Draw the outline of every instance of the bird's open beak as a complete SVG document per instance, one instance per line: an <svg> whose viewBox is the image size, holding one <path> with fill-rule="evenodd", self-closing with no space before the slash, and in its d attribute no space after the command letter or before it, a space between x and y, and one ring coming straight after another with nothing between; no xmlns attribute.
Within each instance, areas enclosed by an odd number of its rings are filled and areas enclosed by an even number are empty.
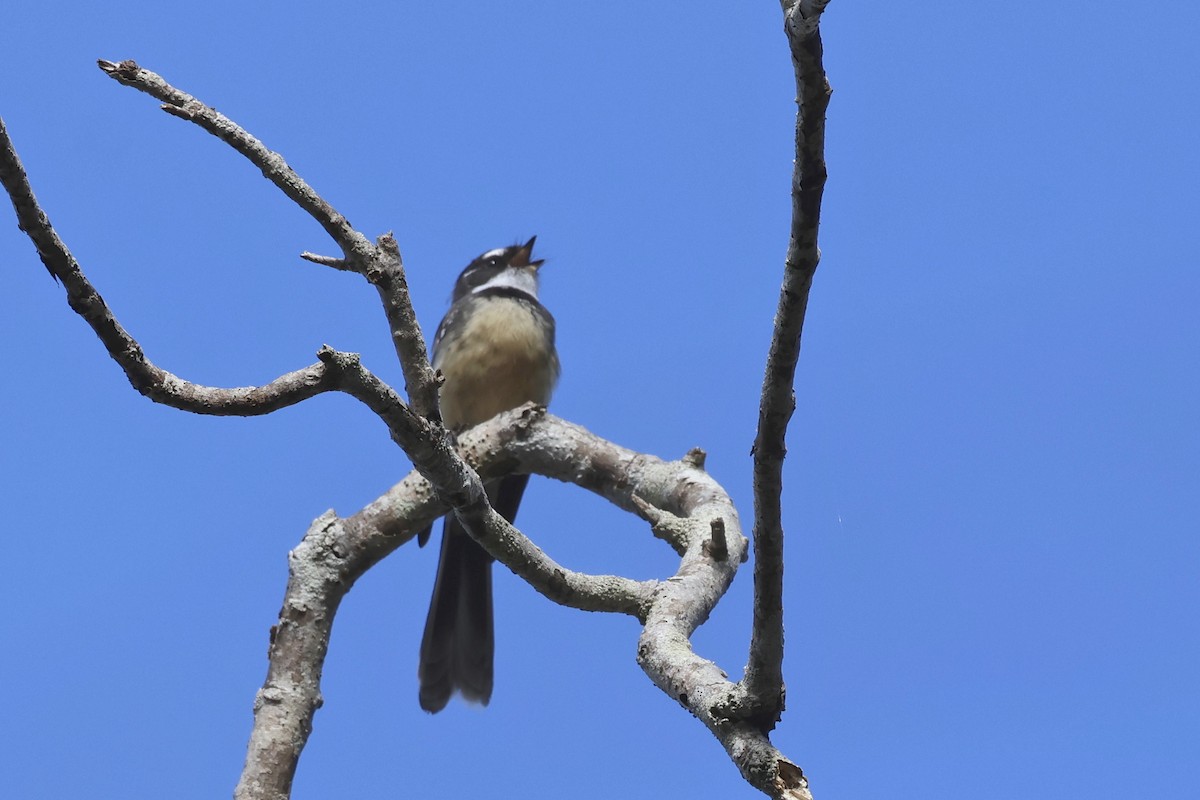
<svg viewBox="0 0 1200 800"><path fill-rule="evenodd" d="M530 260L534 244L536 240L536 234L527 243L520 247L511 260L509 265L519 267L532 267L535 269L539 268L544 262L544 260Z"/></svg>

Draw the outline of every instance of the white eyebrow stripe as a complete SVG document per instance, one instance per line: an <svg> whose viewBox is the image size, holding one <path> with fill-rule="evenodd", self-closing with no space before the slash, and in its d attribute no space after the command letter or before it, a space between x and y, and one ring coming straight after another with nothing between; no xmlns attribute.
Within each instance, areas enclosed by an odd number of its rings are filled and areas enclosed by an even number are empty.
<svg viewBox="0 0 1200 800"><path fill-rule="evenodd" d="M492 258L496 258L502 256L507 248L497 248L489 251L480 256L480 260L486 260Z"/></svg>

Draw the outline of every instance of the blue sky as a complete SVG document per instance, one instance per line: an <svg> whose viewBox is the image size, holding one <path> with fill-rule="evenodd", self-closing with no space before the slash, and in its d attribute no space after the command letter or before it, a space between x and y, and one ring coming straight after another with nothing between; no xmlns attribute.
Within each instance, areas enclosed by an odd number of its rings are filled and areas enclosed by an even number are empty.
<svg viewBox="0 0 1200 800"><path fill-rule="evenodd" d="M1183 796L1200 755L1200 542L1196 99L1200 94L1195 7L1069 2L1034 9L970 3L858 4L834 0L823 24L831 83L822 261L810 302L786 474L788 711L773 740L807 771L818 799L891 797L898 786L934 798L1054 798ZM234 118L275 149L367 235L396 231L425 330L441 319L455 274L478 252L536 235L565 370L552 409L619 444L670 458L702 445L711 470L750 516L749 448L788 222L794 90L777 4L352 4L205 4L171 12L51 2L6 11L0 107L44 207L112 308L158 364L198 382L246 386L310 363L321 344L359 352L379 374L400 381L375 293L357 278L299 261L299 251L332 252L320 229L230 149L100 74L94 59L134 59ZM0 753L6 795L17 797L226 797L236 781L291 547L324 509L352 514L409 470L378 421L348 398L325 397L259 420L201 418L153 405L132 391L9 220L0 224L0 336L7 346L0 442L6 553L0 624ZM754 797L708 733L654 687L634 664L635 622L556 608L505 572L497 574L497 688L491 707L426 715L416 706L416 654L437 552L405 546L354 586L338 616L316 722L293 797L610 796ZM565 565L644 578L669 575L674 557L637 521L570 487L534 480L520 526ZM750 596L748 567L694 644L736 677L745 661Z"/></svg>

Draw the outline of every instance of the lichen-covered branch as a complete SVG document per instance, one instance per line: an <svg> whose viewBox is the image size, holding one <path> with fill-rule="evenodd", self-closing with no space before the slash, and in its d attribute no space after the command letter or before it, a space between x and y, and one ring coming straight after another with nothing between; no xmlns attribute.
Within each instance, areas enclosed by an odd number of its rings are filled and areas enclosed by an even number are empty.
<svg viewBox="0 0 1200 800"><path fill-rule="evenodd" d="M656 684L671 687L689 710L704 709L706 689L719 698L734 687L716 666L692 653L686 637L708 614L729 585L748 544L738 530L736 512L726 493L711 478L685 461L669 462L630 451L528 405L462 434L461 450L484 478L515 471L539 473L589 489L630 510L637 499L684 519L704 520L695 530L711 531L710 519L721 518L728 527L729 558L718 560L707 555L704 536L693 536L679 570L669 581L635 581L614 576L592 576L555 566L547 597L577 608L628 613L653 622L656 633L639 644L639 660ZM435 498L427 481L414 472L363 510L343 519L329 511L313 523L300 545L289 556L289 579L279 622L272 630L268 676L255 702L255 718L245 769L234 796L240 800L283 800L288 797L298 758L311 730L313 715L321 703L320 679L334 616L341 600L357 579L389 552L405 543L446 509ZM741 746L752 733L729 725L717 735L740 763L762 771L769 767L758 756L774 750ZM507 542L494 543L492 520L485 520L482 543L504 563L540 589L536 575L532 580L520 559L510 557ZM685 630L681 640L657 634Z"/></svg>
<svg viewBox="0 0 1200 800"><path fill-rule="evenodd" d="M785 433L795 406L794 379L809 291L819 259L817 240L821 200L826 178L824 155L825 113L831 91L822 65L822 44L817 21L826 3L818 0L795 0L783 3L786 31L795 71L798 104L792 196L792 220L783 278L761 395L758 427L753 452L755 587L752 636L741 701L758 711L754 714L763 730L771 730L785 706L782 676L783 640L783 591L782 466L786 454Z"/></svg>
<svg viewBox="0 0 1200 800"><path fill-rule="evenodd" d="M462 435L459 447L484 480L511 470L533 472L574 484L601 495L619 507L672 529L667 539L683 556L674 576L655 584L639 641L638 662L657 686L709 727L748 782L770 796L798 800L811 798L803 772L772 745L742 698L742 688L729 680L724 669L692 651L689 636L704 621L729 587L748 550L735 507L724 490L703 471L703 455L695 451L676 462L666 462L649 455L635 453L605 441L577 426L527 407L505 414ZM369 550L398 536L406 541L431 518L418 479L412 476L342 523L348 543Z"/></svg>

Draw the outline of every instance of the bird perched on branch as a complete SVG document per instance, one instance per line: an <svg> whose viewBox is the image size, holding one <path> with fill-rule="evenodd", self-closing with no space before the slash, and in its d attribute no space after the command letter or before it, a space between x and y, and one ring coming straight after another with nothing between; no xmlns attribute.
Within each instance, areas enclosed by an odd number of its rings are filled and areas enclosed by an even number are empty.
<svg viewBox="0 0 1200 800"><path fill-rule="evenodd" d="M433 344L433 366L445 377L439 395L442 418L448 428L456 433L530 401L546 405L559 373L553 316L538 301L538 273L543 261L531 259L535 236L526 243L488 251L472 261L459 276L453 292L452 305L438 327ZM431 714L443 709L456 689L467 700L487 705L492 693L494 644L491 575L492 559L467 533L453 513L446 516L438 568L420 650L419 668L420 706ZM512 523L530 476L514 475L486 483L489 502L498 513ZM428 539L431 528L419 535L421 545Z"/></svg>

